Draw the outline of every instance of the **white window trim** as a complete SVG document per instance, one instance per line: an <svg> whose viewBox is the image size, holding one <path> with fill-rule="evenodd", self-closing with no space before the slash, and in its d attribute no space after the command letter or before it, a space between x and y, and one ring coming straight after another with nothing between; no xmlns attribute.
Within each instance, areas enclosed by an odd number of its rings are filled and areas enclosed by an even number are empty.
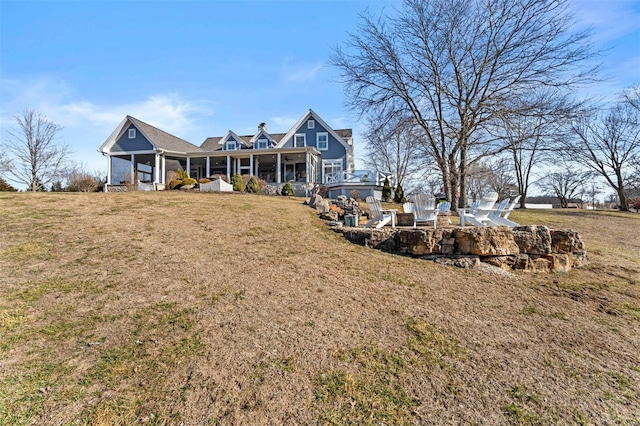
<svg viewBox="0 0 640 426"><path fill-rule="evenodd" d="M136 137L136 129L128 129L128 138L131 139L135 139Z"/></svg>
<svg viewBox="0 0 640 426"><path fill-rule="evenodd" d="M294 134L293 145L293 147L299 147L297 144L297 139L300 135L303 139L303 146L301 147L306 147L306 134L304 133L296 133L298 134Z"/></svg>
<svg viewBox="0 0 640 426"><path fill-rule="evenodd" d="M309 119L307 123L308 125L308 129L315 129L315 120L311 119L310 120Z"/></svg>
<svg viewBox="0 0 640 426"><path fill-rule="evenodd" d="M329 149L328 144L329 140L328 136L328 132L318 132L316 135L316 148L321 151L325 151ZM321 148L319 144L320 142L320 136L325 136L326 146L323 148Z"/></svg>
<svg viewBox="0 0 640 426"><path fill-rule="evenodd" d="M321 179L323 183L327 184L326 168L331 167L331 174L340 173L344 171L343 163L343 159L331 159L329 160L322 160L322 174ZM328 182L331 183L336 183L334 182Z"/></svg>
<svg viewBox="0 0 640 426"><path fill-rule="evenodd" d="M237 141L233 141L229 140L225 143L225 150L236 150L238 149L238 145ZM233 145L233 148L230 148L230 145Z"/></svg>
<svg viewBox="0 0 640 426"><path fill-rule="evenodd" d="M255 147L257 149L264 149L268 148L268 139L258 139L256 144ZM261 146L262 145L264 146Z"/></svg>

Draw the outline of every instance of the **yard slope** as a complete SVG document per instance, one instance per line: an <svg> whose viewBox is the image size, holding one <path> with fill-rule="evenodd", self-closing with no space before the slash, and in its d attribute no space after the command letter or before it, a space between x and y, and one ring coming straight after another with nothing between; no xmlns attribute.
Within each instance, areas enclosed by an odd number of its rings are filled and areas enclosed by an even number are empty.
<svg viewBox="0 0 640 426"><path fill-rule="evenodd" d="M592 212L515 212L512 218L523 223L537 223L577 229L585 239L591 260L590 266L567 274L517 274L512 278L469 270L461 270L356 246L334 233L299 199L231 194L158 192L102 194L0 194L0 424L132 424L207 424L402 424L519 423L638 424L640 415L640 242L630 234L640 226L640 215Z"/></svg>

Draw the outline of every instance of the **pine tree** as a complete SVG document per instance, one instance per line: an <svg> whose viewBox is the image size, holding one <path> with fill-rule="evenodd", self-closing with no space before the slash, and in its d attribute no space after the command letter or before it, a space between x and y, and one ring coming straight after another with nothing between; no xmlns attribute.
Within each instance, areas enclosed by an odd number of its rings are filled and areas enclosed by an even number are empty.
<svg viewBox="0 0 640 426"><path fill-rule="evenodd" d="M388 179L388 177L385 177L384 183L382 191L382 201L384 202L388 202L391 197L391 188L390 183Z"/></svg>
<svg viewBox="0 0 640 426"><path fill-rule="evenodd" d="M395 191L394 200L397 203L403 203L405 200L404 192L402 187L400 183L398 183L398 184Z"/></svg>

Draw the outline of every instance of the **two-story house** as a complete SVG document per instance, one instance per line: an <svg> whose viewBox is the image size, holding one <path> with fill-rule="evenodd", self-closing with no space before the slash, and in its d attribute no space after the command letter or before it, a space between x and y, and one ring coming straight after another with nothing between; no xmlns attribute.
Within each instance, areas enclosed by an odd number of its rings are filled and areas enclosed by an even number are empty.
<svg viewBox="0 0 640 426"><path fill-rule="evenodd" d="M279 185L289 181L306 190L317 184L342 182L345 175L354 171L353 137L351 129L334 130L316 113L310 108L287 133L269 133L264 122L259 125L255 134L241 136L231 130L221 137L209 137L199 147L130 116L126 117L98 150L108 159L107 187L140 181L153 184L157 187L163 187L167 182L167 176L170 171L180 169L188 171L191 177L198 179L218 175L225 175L229 178L236 173L256 176L271 184Z"/></svg>

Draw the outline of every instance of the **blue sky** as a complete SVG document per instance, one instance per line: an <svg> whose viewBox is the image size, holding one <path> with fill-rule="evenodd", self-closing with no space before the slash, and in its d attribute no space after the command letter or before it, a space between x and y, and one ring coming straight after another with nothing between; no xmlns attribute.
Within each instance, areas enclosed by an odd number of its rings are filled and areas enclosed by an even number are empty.
<svg viewBox="0 0 640 426"><path fill-rule="evenodd" d="M364 151L360 134L364 129L344 106L343 88L337 81L337 71L327 65L331 48L345 41L349 32L355 31L359 13L366 9L375 14L400 3L396 1L147 1L0 1L0 132L14 125L13 117L28 108L36 109L64 127L59 139L71 147L74 160L82 162L89 170L106 169L106 160L96 151L127 113L198 145L208 136L222 136L228 129L240 134L253 134L258 123L266 122L270 132L286 132L310 107L335 128L353 127L356 144L356 167ZM640 0L578 0L574 7L581 26L592 26L596 45L609 51L603 59L603 73L609 80L588 89L594 94L609 98L623 88L640 82Z"/></svg>

